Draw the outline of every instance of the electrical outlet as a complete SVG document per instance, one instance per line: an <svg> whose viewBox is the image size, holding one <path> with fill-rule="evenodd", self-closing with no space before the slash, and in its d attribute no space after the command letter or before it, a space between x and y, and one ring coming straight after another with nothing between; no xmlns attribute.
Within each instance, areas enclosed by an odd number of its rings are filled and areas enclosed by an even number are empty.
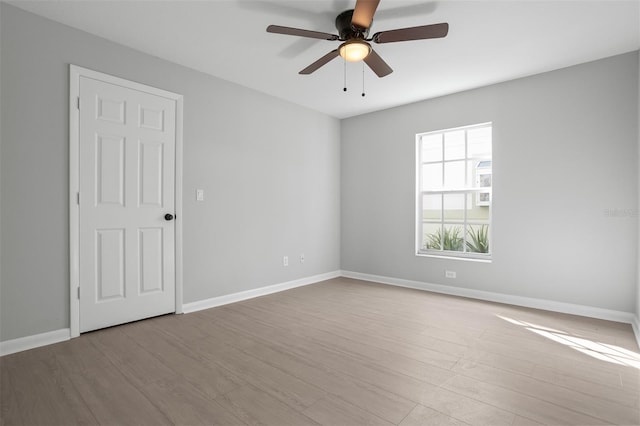
<svg viewBox="0 0 640 426"><path fill-rule="evenodd" d="M301 255L300 253L300 263L304 263L305 259L305 256L303 252Z"/></svg>
<svg viewBox="0 0 640 426"><path fill-rule="evenodd" d="M448 278L456 278L456 273L457 272L453 271L446 270L445 273L445 277Z"/></svg>
<svg viewBox="0 0 640 426"><path fill-rule="evenodd" d="M283 266L286 267L289 265L289 261L288 256L283 256Z"/></svg>
<svg viewBox="0 0 640 426"><path fill-rule="evenodd" d="M204 190L202 189L196 189L196 201L203 201L204 199Z"/></svg>

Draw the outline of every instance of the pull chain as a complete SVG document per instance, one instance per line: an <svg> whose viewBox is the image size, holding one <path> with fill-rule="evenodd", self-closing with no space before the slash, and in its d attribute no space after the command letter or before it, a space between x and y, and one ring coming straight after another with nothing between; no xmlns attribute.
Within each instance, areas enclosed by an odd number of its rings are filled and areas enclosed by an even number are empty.
<svg viewBox="0 0 640 426"><path fill-rule="evenodd" d="M343 91L346 92L347 92L347 85L346 81L347 77L346 78L347 70L347 62L345 59L344 64L344 84Z"/></svg>
<svg viewBox="0 0 640 426"><path fill-rule="evenodd" d="M366 96L365 89L365 65L363 61L362 63L362 92L361 96L364 97ZM343 91L347 93L347 61L344 61L344 77L343 84L344 82Z"/></svg>
<svg viewBox="0 0 640 426"><path fill-rule="evenodd" d="M364 84L365 77L365 73L364 60L362 63L362 97L365 97L365 82Z"/></svg>

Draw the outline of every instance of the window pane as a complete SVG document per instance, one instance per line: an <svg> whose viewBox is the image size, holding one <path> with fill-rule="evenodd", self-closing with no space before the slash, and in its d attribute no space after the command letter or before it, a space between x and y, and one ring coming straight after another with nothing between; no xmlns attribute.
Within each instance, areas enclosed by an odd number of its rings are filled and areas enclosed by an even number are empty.
<svg viewBox="0 0 640 426"><path fill-rule="evenodd" d="M428 195L423 195L423 202L422 206L423 210L422 219L425 220L441 220L442 204L442 194L430 194Z"/></svg>
<svg viewBox="0 0 640 426"><path fill-rule="evenodd" d="M442 163L436 163L434 164L426 164L422 165L422 186L424 190L441 189L443 184L442 169Z"/></svg>
<svg viewBox="0 0 640 426"><path fill-rule="evenodd" d="M467 175L466 186L467 188L476 187L478 186L476 180L477 173L477 169L476 167L478 163L478 161L467 161L466 164L466 169Z"/></svg>
<svg viewBox="0 0 640 426"><path fill-rule="evenodd" d="M444 168L445 172L444 177L444 184L446 188L452 189L454 188L461 189L465 187L465 161L455 161L453 162L448 162L444 164Z"/></svg>
<svg viewBox="0 0 640 426"><path fill-rule="evenodd" d="M463 226L459 225L451 225L445 224L443 228L444 232L442 234L442 244L443 250L452 251L458 251L460 252L464 250L463 230Z"/></svg>
<svg viewBox="0 0 640 426"><path fill-rule="evenodd" d="M484 127L482 128L469 130L467 135L468 139L468 157L485 157L490 158L492 153L491 146L491 137L492 139L491 127Z"/></svg>
<svg viewBox="0 0 640 426"><path fill-rule="evenodd" d="M442 250L441 242L441 238L442 232L440 224L428 223L423 223L423 234L421 246L421 250Z"/></svg>
<svg viewBox="0 0 640 426"><path fill-rule="evenodd" d="M467 227L466 243L468 252L479 253L489 253L489 225L471 225Z"/></svg>
<svg viewBox="0 0 640 426"><path fill-rule="evenodd" d="M472 201L472 204L468 204L469 209L467 211L467 221L473 221L488 222L490 218L490 204L482 201L483 199L488 198L488 194L480 192L481 193L476 193L471 197Z"/></svg>
<svg viewBox="0 0 640 426"><path fill-rule="evenodd" d="M421 137L422 161L425 162L438 161L442 161L442 134L437 134L433 135L429 135Z"/></svg>
<svg viewBox="0 0 640 426"><path fill-rule="evenodd" d="M446 160L465 159L465 130L458 131L451 132L445 133L445 154L444 159Z"/></svg>
<svg viewBox="0 0 640 426"><path fill-rule="evenodd" d="M492 174L490 173L482 173L480 170L477 176L478 187L481 188L490 188L492 184L491 182L492 180Z"/></svg>
<svg viewBox="0 0 640 426"><path fill-rule="evenodd" d="M443 209L444 219L448 221L455 220L464 220L465 198L465 194L443 194Z"/></svg>
<svg viewBox="0 0 640 426"><path fill-rule="evenodd" d="M491 202L491 192L489 191L482 191L478 193L477 201L478 199L478 205L481 206L489 207Z"/></svg>

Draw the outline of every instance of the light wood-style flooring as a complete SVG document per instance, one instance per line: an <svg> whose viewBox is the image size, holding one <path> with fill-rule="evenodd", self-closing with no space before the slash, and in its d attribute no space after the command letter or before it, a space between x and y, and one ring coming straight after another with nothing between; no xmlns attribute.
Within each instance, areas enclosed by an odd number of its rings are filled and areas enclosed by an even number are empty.
<svg viewBox="0 0 640 426"><path fill-rule="evenodd" d="M640 424L640 355L630 325L497 304L341 278L191 314L165 316L89 333L73 340L0 358L2 425L63 425L86 424L119 425L402 425L570 425Z"/></svg>

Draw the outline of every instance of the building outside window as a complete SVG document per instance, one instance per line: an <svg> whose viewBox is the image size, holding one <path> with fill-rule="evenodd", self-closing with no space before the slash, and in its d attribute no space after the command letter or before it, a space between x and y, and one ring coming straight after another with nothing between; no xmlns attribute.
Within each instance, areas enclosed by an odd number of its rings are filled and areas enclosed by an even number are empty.
<svg viewBox="0 0 640 426"><path fill-rule="evenodd" d="M425 133L416 135L417 153L417 201L416 242L418 255L430 255L490 260L491 256L491 212L493 175L492 170L492 123L486 123Z"/></svg>

